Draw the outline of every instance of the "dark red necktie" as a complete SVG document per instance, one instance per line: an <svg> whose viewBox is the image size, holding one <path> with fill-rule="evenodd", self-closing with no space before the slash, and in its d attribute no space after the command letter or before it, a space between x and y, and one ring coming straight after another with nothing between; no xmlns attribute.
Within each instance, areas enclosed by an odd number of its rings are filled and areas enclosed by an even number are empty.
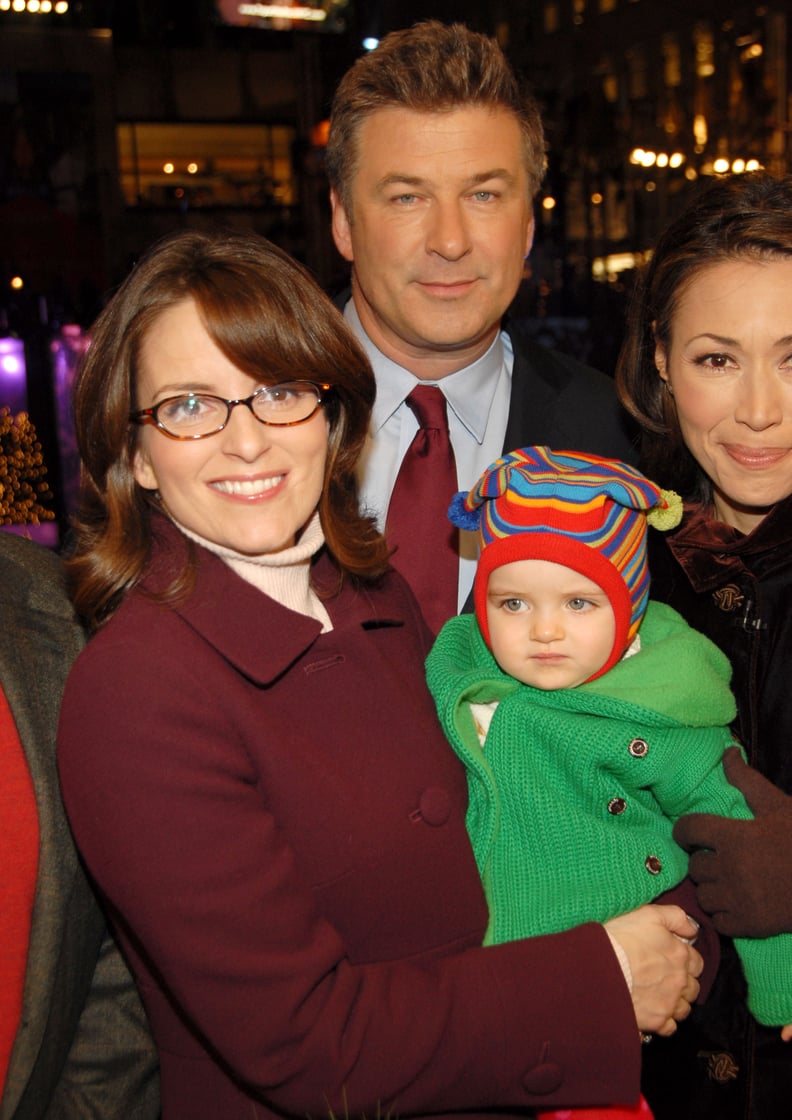
<svg viewBox="0 0 792 1120"><path fill-rule="evenodd" d="M419 385L405 399L418 420L419 428L402 461L388 508L386 534L389 544L396 549L390 561L412 587L428 624L436 635L446 620L457 613L458 558L458 531L447 518L448 507L457 489L456 465L449 435L445 397L439 387Z"/></svg>

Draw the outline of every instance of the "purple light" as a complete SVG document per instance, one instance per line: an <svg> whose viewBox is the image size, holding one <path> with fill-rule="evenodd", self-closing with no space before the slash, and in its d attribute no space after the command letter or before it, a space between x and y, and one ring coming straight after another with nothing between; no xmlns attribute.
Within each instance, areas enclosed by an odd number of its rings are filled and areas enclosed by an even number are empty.
<svg viewBox="0 0 792 1120"><path fill-rule="evenodd" d="M7 406L13 414L28 410L25 354L22 340L12 337L0 337L0 407Z"/></svg>
<svg viewBox="0 0 792 1120"><path fill-rule="evenodd" d="M57 434L61 464L61 481L64 503L69 514L75 510L78 498L79 480L79 458L71 406L71 396L76 371L80 361L89 344L89 336L77 324L65 324L50 345L53 382L57 421Z"/></svg>

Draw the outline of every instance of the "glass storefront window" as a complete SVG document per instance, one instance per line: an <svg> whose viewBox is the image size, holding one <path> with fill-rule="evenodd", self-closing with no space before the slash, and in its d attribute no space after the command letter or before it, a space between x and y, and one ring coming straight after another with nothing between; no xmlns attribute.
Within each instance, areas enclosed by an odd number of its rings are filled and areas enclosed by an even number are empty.
<svg viewBox="0 0 792 1120"><path fill-rule="evenodd" d="M116 127L122 193L127 206L160 207L170 208L174 206L235 208L286 207L296 205L296 184L292 163L295 129L287 125L210 124L123 122Z"/></svg>

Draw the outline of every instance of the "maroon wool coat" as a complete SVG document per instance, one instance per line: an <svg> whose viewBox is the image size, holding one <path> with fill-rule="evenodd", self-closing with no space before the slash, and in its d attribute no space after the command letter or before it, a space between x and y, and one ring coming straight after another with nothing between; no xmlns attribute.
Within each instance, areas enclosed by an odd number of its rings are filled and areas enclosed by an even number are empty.
<svg viewBox="0 0 792 1120"><path fill-rule="evenodd" d="M326 600L335 630L320 636L318 622L285 609L239 578L216 557L201 549L195 592L176 609L134 591L81 655L66 688L59 747L64 798L79 846L107 901L138 980L160 1051L164 1120L350 1116L486 1116L523 1115L524 1108L635 1099L639 1089L640 1042L628 993L605 931L594 923L565 934L481 949L487 910L465 828L465 773L438 726L422 669L428 638L411 595L397 575L362 593L343 587L326 557L315 565L316 583L337 592ZM184 548L184 537L166 525L147 581L150 588Z"/></svg>

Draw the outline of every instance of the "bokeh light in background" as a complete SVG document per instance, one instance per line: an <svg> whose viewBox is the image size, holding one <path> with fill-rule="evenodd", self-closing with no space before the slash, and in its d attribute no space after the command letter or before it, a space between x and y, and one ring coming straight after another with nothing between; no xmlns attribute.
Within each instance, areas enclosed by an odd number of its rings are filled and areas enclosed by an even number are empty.
<svg viewBox="0 0 792 1120"><path fill-rule="evenodd" d="M61 469L61 486L63 502L68 515L76 510L79 483L79 457L75 435L71 402L72 389L78 365L89 344L89 334L76 324L65 324L50 344L56 417L57 437Z"/></svg>
<svg viewBox="0 0 792 1120"><path fill-rule="evenodd" d="M0 337L0 407L5 406L14 414L28 409L28 401L24 344L22 340L11 336Z"/></svg>

